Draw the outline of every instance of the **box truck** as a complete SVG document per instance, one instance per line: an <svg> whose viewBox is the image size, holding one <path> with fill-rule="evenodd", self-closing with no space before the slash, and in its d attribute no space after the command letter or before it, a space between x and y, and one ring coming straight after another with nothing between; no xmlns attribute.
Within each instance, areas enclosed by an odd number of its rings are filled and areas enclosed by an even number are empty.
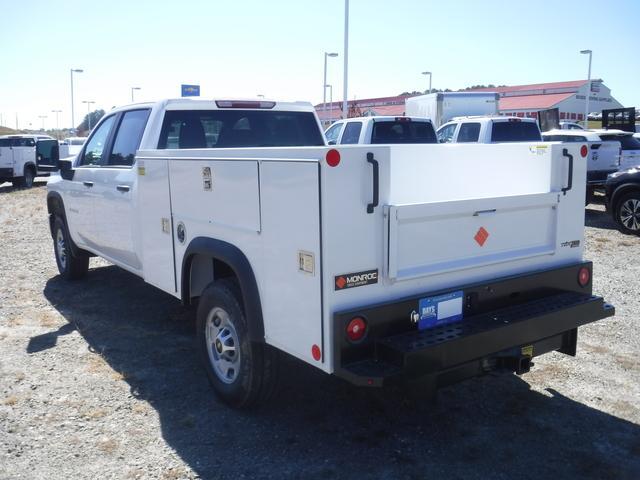
<svg viewBox="0 0 640 480"><path fill-rule="evenodd" d="M445 123L456 117L466 116L487 115L494 115L498 114L498 106L499 94L495 92L441 92L407 98L405 102L405 115L410 116L425 117L430 118L433 124L436 129Z"/></svg>

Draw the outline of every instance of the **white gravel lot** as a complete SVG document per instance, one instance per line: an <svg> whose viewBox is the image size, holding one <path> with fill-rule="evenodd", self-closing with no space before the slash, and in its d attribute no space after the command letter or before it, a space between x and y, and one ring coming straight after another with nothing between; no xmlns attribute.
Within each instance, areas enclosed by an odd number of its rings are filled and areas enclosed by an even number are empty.
<svg viewBox="0 0 640 480"><path fill-rule="evenodd" d="M5 183L0 191L0 479L56 479L327 478L451 478L504 479L525 478L640 479L640 239L620 234L600 204L586 209L586 257L594 261L594 291L616 306L617 316L580 328L577 358L552 353L537 360L531 372L523 376L492 375L443 389L436 405L415 405L396 389L360 390L294 361L287 361L281 394L275 402L253 413L230 411L215 399L194 356L192 313L183 309L178 301L102 260L93 259L87 280L69 284L59 280L48 230L44 182L29 190L15 190Z"/></svg>

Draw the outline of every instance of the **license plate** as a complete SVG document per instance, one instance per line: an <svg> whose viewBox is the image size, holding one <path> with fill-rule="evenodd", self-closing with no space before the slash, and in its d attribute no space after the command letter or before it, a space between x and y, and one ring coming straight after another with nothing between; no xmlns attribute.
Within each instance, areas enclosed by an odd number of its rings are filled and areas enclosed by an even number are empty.
<svg viewBox="0 0 640 480"><path fill-rule="evenodd" d="M435 327L457 322L463 319L463 291L455 291L450 293L424 298L419 300L419 316L418 329L422 330Z"/></svg>

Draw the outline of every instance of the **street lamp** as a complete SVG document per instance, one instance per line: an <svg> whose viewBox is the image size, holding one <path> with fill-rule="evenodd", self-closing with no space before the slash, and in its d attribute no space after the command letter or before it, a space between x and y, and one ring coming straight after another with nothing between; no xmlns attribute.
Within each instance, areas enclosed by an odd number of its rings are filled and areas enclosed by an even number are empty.
<svg viewBox="0 0 640 480"><path fill-rule="evenodd" d="M344 56L343 79L343 118L348 118L348 34L349 12L349 0L345 0L345 13L344 36Z"/></svg>
<svg viewBox="0 0 640 480"><path fill-rule="evenodd" d="M63 112L61 111L63 110L52 110L51 112L56 114L56 136L59 137L59 113Z"/></svg>
<svg viewBox="0 0 640 480"><path fill-rule="evenodd" d="M330 103L332 106L332 85L330 84L325 84L325 94L326 92L326 88L329 88L330 93L329 98L330 96ZM329 123L331 123L332 119L332 112L329 119ZM333 105L332 108L333 110ZM326 113L326 108L325 111ZM333 111L332 109L331 112Z"/></svg>
<svg viewBox="0 0 640 480"><path fill-rule="evenodd" d="M421 73L424 75L429 75L429 88L428 93L431 93L432 87L432 72L426 71Z"/></svg>
<svg viewBox="0 0 640 480"><path fill-rule="evenodd" d="M48 118L46 115L41 115L37 117L41 119L42 119L42 127L41 129L44 133L45 129L45 119Z"/></svg>
<svg viewBox="0 0 640 480"><path fill-rule="evenodd" d="M586 94L585 111L584 124L585 128L588 128L589 99L591 90L591 72L592 54L592 50L581 50L580 53L589 55L588 71L587 88Z"/></svg>
<svg viewBox="0 0 640 480"><path fill-rule="evenodd" d="M71 129L75 129L74 107L74 93L73 74L76 73L81 73L84 71L81 69L75 69L71 68L70 70L71 80L71 110L72 124Z"/></svg>
<svg viewBox="0 0 640 480"><path fill-rule="evenodd" d="M338 57L338 53L331 53L325 52L324 55L324 77L323 86L324 84L323 93L323 110L326 117L326 102L327 70L327 58L330 57Z"/></svg>
<svg viewBox="0 0 640 480"><path fill-rule="evenodd" d="M82 101L82 103L86 103L87 104L88 112L87 116L88 128L89 133L91 130L91 125L90 108L91 104L95 104L95 101Z"/></svg>
<svg viewBox="0 0 640 480"><path fill-rule="evenodd" d="M141 87L131 87L131 102L134 103L134 91L137 90L141 90Z"/></svg>

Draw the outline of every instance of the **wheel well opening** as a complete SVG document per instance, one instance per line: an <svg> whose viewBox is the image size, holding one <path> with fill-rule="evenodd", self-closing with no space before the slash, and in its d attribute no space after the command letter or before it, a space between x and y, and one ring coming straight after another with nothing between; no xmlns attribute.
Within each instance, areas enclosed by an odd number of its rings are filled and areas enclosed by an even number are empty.
<svg viewBox="0 0 640 480"><path fill-rule="evenodd" d="M640 195L640 189L634 185L633 186L629 186L625 188L622 188L614 194L614 199L612 207L614 213L617 211L623 198L627 196L628 194L633 193Z"/></svg>
<svg viewBox="0 0 640 480"><path fill-rule="evenodd" d="M237 277L235 272L231 266L225 262L207 255L199 254L194 254L190 262L189 279L189 295L188 300L190 301L201 296L202 291L212 282L224 278L232 278Z"/></svg>

